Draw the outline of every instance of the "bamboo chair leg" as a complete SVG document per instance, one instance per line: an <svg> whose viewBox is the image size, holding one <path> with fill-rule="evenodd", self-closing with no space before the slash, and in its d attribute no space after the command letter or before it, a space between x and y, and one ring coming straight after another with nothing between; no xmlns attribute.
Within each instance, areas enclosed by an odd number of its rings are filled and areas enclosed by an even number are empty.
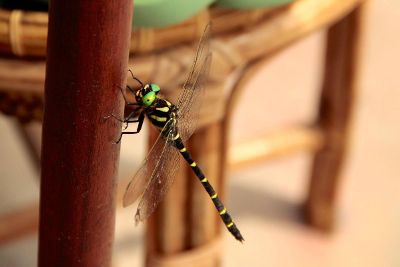
<svg viewBox="0 0 400 267"><path fill-rule="evenodd" d="M332 227L334 219L334 208L337 195L337 191L340 180L340 175L347 151L351 118L354 104L356 87L356 82L358 67L358 54L360 46L360 31L364 4L362 4L345 17L330 28L327 33L327 40L325 70L324 79L320 103L320 109L317 124L321 129L325 137L325 143L315 156L312 168L311 180L308 195L305 206L306 210L306 217L309 223L314 226L329 231Z"/></svg>

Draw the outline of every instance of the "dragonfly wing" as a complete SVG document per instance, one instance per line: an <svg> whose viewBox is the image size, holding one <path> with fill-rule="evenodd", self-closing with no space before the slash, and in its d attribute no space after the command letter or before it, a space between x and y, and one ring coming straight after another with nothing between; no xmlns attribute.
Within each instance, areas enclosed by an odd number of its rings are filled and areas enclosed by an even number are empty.
<svg viewBox="0 0 400 267"><path fill-rule="evenodd" d="M137 222L145 220L155 209L163 198L172 183L179 166L180 155L176 148L169 144L167 140L171 140L176 131L171 130L166 138L159 137L146 159L129 184L124 197L124 207L132 204L137 198L141 196L137 212L135 218ZM187 79L183 87L183 91L178 100L178 128L183 140L187 140L194 131L199 109L197 106L201 101L198 99L202 92L211 60L211 56L209 44L210 32L210 24L207 25L198 46L197 52Z"/></svg>
<svg viewBox="0 0 400 267"><path fill-rule="evenodd" d="M181 135L183 140L186 141L193 133L197 126L198 119L202 101L205 86L208 76L209 68L211 63L212 57L210 53L202 65L202 67L199 71L195 81L193 81L193 88L189 90L191 90L191 96L189 102L180 109L178 124L178 129L180 129Z"/></svg>
<svg viewBox="0 0 400 267"><path fill-rule="evenodd" d="M209 23L205 29L199 43L195 57L187 79L183 86L183 91L180 96L177 104L178 110L178 128L184 141L188 139L195 129L200 107L201 100L204 90L204 86L208 76L212 56L211 55L209 42L210 38L211 25Z"/></svg>
<svg viewBox="0 0 400 267"><path fill-rule="evenodd" d="M130 181L124 194L123 201L123 206L126 207L130 205L136 201L143 193L148 185L151 179L151 173L153 164L159 162L162 156L163 156L163 152L168 145L160 134L157 139L146 158L144 160L141 166Z"/></svg>
<svg viewBox="0 0 400 267"><path fill-rule="evenodd" d="M148 218L151 213L155 210L158 205L162 200L172 184L176 175L176 173L179 168L180 155L177 149L170 143L166 142L166 146L164 148L162 152L162 156L159 158L158 162L154 162L155 166L151 175L151 178L145 190L139 203L137 211L135 217L136 222L143 221ZM171 130L169 136L168 134L167 140L171 140L176 132Z"/></svg>

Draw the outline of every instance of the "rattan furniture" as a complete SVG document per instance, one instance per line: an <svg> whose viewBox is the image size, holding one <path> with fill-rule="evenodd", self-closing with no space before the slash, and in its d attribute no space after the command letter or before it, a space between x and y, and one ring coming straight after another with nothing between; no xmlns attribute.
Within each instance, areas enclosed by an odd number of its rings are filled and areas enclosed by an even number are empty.
<svg viewBox="0 0 400 267"><path fill-rule="evenodd" d="M328 230L333 227L336 192L346 151L356 85L359 40L364 0L299 0L285 6L245 11L212 7L204 10L194 17L180 24L163 29L135 29L132 36L130 66L143 81L157 80L168 98L175 98L184 79L181 73L189 68L193 52L193 47L207 22L212 20L214 36L211 44L214 56L210 80L205 99L214 106L213 113L201 110L199 129L189 142L195 158L208 173L222 196L227 181L225 171L228 158L236 159L230 165L239 166L302 150L310 151L314 156L309 192L304 209L308 223L316 227ZM316 120L309 125L293 126L279 130L258 140L243 144L238 148L228 148L231 115L247 82L259 68L272 57L294 42L317 30L327 30L326 60L319 112ZM176 180L175 184L155 215L150 218L147 233L146 262L148 266L187 266L188 262L197 266L216 266L219 262L221 241L219 220L203 191L194 185L196 179L187 179L188 172L183 168ZM47 28L47 18L45 13L0 10L0 29L8 29L0 32L0 52L16 56L0 58L0 110L5 114L14 116L25 122L42 119L45 44ZM266 149L254 151L249 149L256 142ZM156 133L150 131L150 142L154 141Z"/></svg>

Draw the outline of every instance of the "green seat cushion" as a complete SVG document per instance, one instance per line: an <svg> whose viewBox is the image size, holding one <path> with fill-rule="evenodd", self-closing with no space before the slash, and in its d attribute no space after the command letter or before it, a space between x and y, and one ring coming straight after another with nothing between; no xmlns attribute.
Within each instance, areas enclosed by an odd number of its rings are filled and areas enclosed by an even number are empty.
<svg viewBox="0 0 400 267"><path fill-rule="evenodd" d="M208 6L216 0L190 0L192 1L184 0L134 0L134 21L133 25L136 27L166 27L175 24L179 23L193 16Z"/></svg>
<svg viewBox="0 0 400 267"><path fill-rule="evenodd" d="M177 24L193 16L213 3L220 6L241 9L251 9L286 4L294 0L189 0L134 0L134 19L133 23L134 27L157 28L167 27L174 24ZM37 10L47 10L49 0L0 0L0 5L7 8L14 9Z"/></svg>
<svg viewBox="0 0 400 267"><path fill-rule="evenodd" d="M190 0L192 1L184 0L135 0L134 3L135 7L134 22L134 27L167 27L167 26L179 23L193 16L214 2L217 5L227 7L242 9L251 9L286 4L291 2L294 0Z"/></svg>

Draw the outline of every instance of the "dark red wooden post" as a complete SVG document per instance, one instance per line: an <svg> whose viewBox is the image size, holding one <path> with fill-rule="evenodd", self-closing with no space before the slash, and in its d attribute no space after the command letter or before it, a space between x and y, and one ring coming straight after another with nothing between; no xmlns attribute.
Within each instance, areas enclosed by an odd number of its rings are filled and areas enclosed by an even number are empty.
<svg viewBox="0 0 400 267"><path fill-rule="evenodd" d="M43 131L39 245L39 267L56 266L110 266L114 232L116 180L119 152L119 146L113 143L119 136L120 124L111 119L107 121L103 118L111 113L122 115L122 97L118 86L124 86L127 73L127 65L133 6L132 0L111 1L107 0L52 0L50 5L47 64L45 90L45 109Z"/></svg>

